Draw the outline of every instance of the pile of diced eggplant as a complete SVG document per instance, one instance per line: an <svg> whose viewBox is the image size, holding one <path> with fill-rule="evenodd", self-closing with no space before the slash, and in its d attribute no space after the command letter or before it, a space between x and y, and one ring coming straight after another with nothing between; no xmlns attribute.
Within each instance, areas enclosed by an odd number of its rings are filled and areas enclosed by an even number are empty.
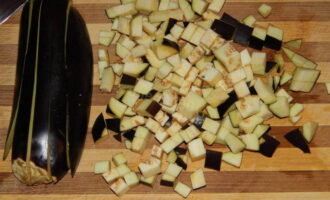
<svg viewBox="0 0 330 200"><path fill-rule="evenodd" d="M98 50L99 59L100 89L104 92L116 92L109 100L104 113L100 114L96 120L92 132L94 141L99 142L110 134L133 152L142 154L153 137L160 145L153 145L149 158L138 165L139 175L128 167L125 155L121 152L112 157L114 166L110 167L110 161L97 162L95 166L95 173L102 175L114 193L120 195L139 183L153 186L160 173L160 185L174 188L176 192L186 198L191 191L207 186L202 167L220 171L222 161L240 168L244 149L271 158L280 142L268 133L272 127L266 122L273 117L289 118L293 125L299 121L304 108L303 104L293 102L292 95L281 86L289 84L289 90L296 92L310 92L319 77L320 71L315 69L317 64L290 49L300 49L302 39L283 42L283 30L270 24L266 27L260 26L252 14L240 21L225 12L220 18L219 13L223 6L225 0L121 0L121 5L113 6L105 11L112 23L111 31L101 31L99 42L103 47ZM308 147L318 127L317 122L306 122L301 129L292 130L284 136L288 141L306 153L310 152ZM179 175L190 163L202 159L206 160L204 165L190 175L192 184L179 182ZM296 68L292 74L286 69L284 59L279 49L292 61ZM272 7L263 3L258 10L263 17L270 15ZM113 62L107 51L110 44L120 58L120 62ZM222 152L209 149L212 144L218 144L228 147L228 151ZM168 165L165 171L161 171L161 165ZM262 49L270 49L268 55ZM237 51L242 47L251 47Z"/></svg>

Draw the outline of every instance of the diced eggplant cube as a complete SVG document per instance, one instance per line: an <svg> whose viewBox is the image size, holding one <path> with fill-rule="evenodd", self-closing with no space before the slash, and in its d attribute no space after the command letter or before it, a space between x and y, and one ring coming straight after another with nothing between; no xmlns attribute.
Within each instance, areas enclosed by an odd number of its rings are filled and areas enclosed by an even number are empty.
<svg viewBox="0 0 330 200"><path fill-rule="evenodd" d="M272 7L266 4L262 4L258 9L259 14L263 16L265 18L269 16L272 10Z"/></svg>
<svg viewBox="0 0 330 200"><path fill-rule="evenodd" d="M234 153L238 153L242 151L243 151L246 146L241 139L239 139L236 135L229 133L231 134L227 134L225 138L225 141L230 150Z"/></svg>
<svg viewBox="0 0 330 200"><path fill-rule="evenodd" d="M129 190L129 186L126 183L121 177L120 179L119 179L111 184L110 187L110 188L116 195L121 196Z"/></svg>
<svg viewBox="0 0 330 200"><path fill-rule="evenodd" d="M305 153L311 153L309 148L308 144L303 136L303 135L299 129L295 129L291 131L284 136L292 145L300 149Z"/></svg>
<svg viewBox="0 0 330 200"><path fill-rule="evenodd" d="M176 177L173 176L164 172L164 173L161 179L160 184L161 185L169 187L172 187L174 184L174 180L175 182Z"/></svg>
<svg viewBox="0 0 330 200"><path fill-rule="evenodd" d="M256 21L255 17L252 15L250 15L248 16L243 19L243 23L251 27L253 27L255 25Z"/></svg>
<svg viewBox="0 0 330 200"><path fill-rule="evenodd" d="M259 142L259 138L256 134L250 133L252 134L246 134L241 136L241 138L244 143L246 147L244 147L248 150L255 151L259 151L260 146Z"/></svg>
<svg viewBox="0 0 330 200"><path fill-rule="evenodd" d="M185 148L180 147L176 147L174 150L174 152L178 155L185 155L187 151L187 149Z"/></svg>
<svg viewBox="0 0 330 200"><path fill-rule="evenodd" d="M210 94L206 97L205 101L211 105L211 106L216 107L220 106L222 106L220 105L227 101L226 100L230 98L230 97L227 93L222 87L218 87L209 93Z"/></svg>
<svg viewBox="0 0 330 200"><path fill-rule="evenodd" d="M254 134L258 136L258 138L262 137L263 135L268 133L271 129L271 126L268 124L259 124L259 126L258 124L254 130L253 130L252 134Z"/></svg>
<svg viewBox="0 0 330 200"><path fill-rule="evenodd" d="M265 41L253 36L251 36L250 39L249 43L249 47L250 47L257 50L261 50L263 49L264 43Z"/></svg>
<svg viewBox="0 0 330 200"><path fill-rule="evenodd" d="M94 142L96 142L98 141L103 137L107 135L108 135L108 133L106 129L105 130L106 126L106 125L103 114L101 113L97 118L94 123L92 129L92 134Z"/></svg>
<svg viewBox="0 0 330 200"><path fill-rule="evenodd" d="M231 25L232 26L236 28L238 27L240 23L239 21L228 14L227 13L223 13L222 18L221 16L220 20L226 23Z"/></svg>
<svg viewBox="0 0 330 200"><path fill-rule="evenodd" d="M174 187L174 191L176 192L185 198L190 194L191 190L191 188L185 184L183 184L183 183L179 181L179 183L178 181Z"/></svg>
<svg viewBox="0 0 330 200"><path fill-rule="evenodd" d="M221 120L224 116L224 115L227 111L238 99L236 93L233 91L227 95L229 95L229 98L223 103L217 107Z"/></svg>
<svg viewBox="0 0 330 200"><path fill-rule="evenodd" d="M190 175L191 183L192 183L192 187L194 190L197 189L201 188L206 186L206 183L204 173L202 169L199 169L197 170Z"/></svg>
<svg viewBox="0 0 330 200"><path fill-rule="evenodd" d="M215 151L211 150L206 150L206 155L204 167L207 168L216 170L220 171L221 165L222 156L222 152Z"/></svg>
<svg viewBox="0 0 330 200"><path fill-rule="evenodd" d="M227 163L236 167L240 167L243 155L243 153L242 152L238 153L226 152L222 154L222 160Z"/></svg>
<svg viewBox="0 0 330 200"><path fill-rule="evenodd" d="M183 158L177 157L176 161L175 162L176 164L186 170L187 168L187 163L183 160L181 159Z"/></svg>
<svg viewBox="0 0 330 200"><path fill-rule="evenodd" d="M120 84L120 88L126 89L129 88L134 88L135 85L137 81L138 80L134 77L127 75L124 74L121 79Z"/></svg>
<svg viewBox="0 0 330 200"><path fill-rule="evenodd" d="M123 177L130 172L131 172L131 169L126 165L128 164L122 164L118 166L117 165L116 169L120 177Z"/></svg>
<svg viewBox="0 0 330 200"><path fill-rule="evenodd" d="M213 25L212 23L211 29L220 35L225 39L228 40L232 39L233 36L235 31L235 27L231 25L220 20L214 20Z"/></svg>
<svg viewBox="0 0 330 200"><path fill-rule="evenodd" d="M192 122L195 126L201 128L203 124L206 117L203 113L198 113L194 118Z"/></svg>
<svg viewBox="0 0 330 200"><path fill-rule="evenodd" d="M137 113L143 116L151 117L156 115L161 109L161 105L156 102L156 101L149 99L145 99L145 100L138 105L137 104L136 111Z"/></svg>
<svg viewBox="0 0 330 200"><path fill-rule="evenodd" d="M114 169L111 169L108 171L102 174L102 176L107 183L111 183L116 180L120 177L118 170L116 168L112 168Z"/></svg>
<svg viewBox="0 0 330 200"><path fill-rule="evenodd" d="M253 30L254 29L244 24L239 23L236 29L233 40L235 40L233 41L242 45L247 46L249 45L249 43Z"/></svg>
<svg viewBox="0 0 330 200"><path fill-rule="evenodd" d="M171 30L177 22L177 20L172 18L169 18L169 20L165 33L165 35L169 34Z"/></svg>
<svg viewBox="0 0 330 200"><path fill-rule="evenodd" d="M319 124L316 122L307 122L303 124L303 135L307 142L310 143L312 140L318 128Z"/></svg>
<svg viewBox="0 0 330 200"><path fill-rule="evenodd" d="M130 130L126 132L122 135L128 140L131 141L133 141L133 140L135 136L136 131L134 130Z"/></svg>
<svg viewBox="0 0 330 200"><path fill-rule="evenodd" d="M126 164L127 163L127 159L123 153L122 152L115 154L112 158L112 159L116 166L118 166L122 164Z"/></svg>
<svg viewBox="0 0 330 200"><path fill-rule="evenodd" d="M151 150L151 155L157 158L161 159L163 153L162 149L158 146L157 145L153 145L152 149Z"/></svg>
<svg viewBox="0 0 330 200"><path fill-rule="evenodd" d="M182 170L182 167L181 167L176 164L170 163L168 167L167 168L164 173L170 175L175 178L178 177Z"/></svg>
<svg viewBox="0 0 330 200"><path fill-rule="evenodd" d="M258 113L260 110L260 99L258 96L254 95L249 95L235 102L235 104L239 112L243 118L246 118Z"/></svg>
<svg viewBox="0 0 330 200"><path fill-rule="evenodd" d="M169 138L163 142L160 147L162 148L165 153L169 153L171 151L177 146L178 146L176 142L170 138Z"/></svg>
<svg viewBox="0 0 330 200"><path fill-rule="evenodd" d="M108 172L110 169L110 162L108 161L99 161L101 162L96 162L94 168L94 174L102 174Z"/></svg>
<svg viewBox="0 0 330 200"><path fill-rule="evenodd" d="M269 134L265 134L261 137L266 141L261 144L260 143L260 147L259 152L263 155L267 157L272 157L277 148L280 144L280 142L271 136L267 135Z"/></svg>
<svg viewBox="0 0 330 200"><path fill-rule="evenodd" d="M130 172L124 176L124 179L126 183L129 187L132 187L138 185L139 181L139 179L136 173L132 171Z"/></svg>
<svg viewBox="0 0 330 200"><path fill-rule="evenodd" d="M167 162L171 163L175 163L175 162L178 157L176 153L174 152L176 151L171 151L167 156Z"/></svg>
<svg viewBox="0 0 330 200"><path fill-rule="evenodd" d="M155 181L156 181L157 175L153 176L151 176L147 178L143 177L145 176L140 176L140 182L145 185L150 186L152 187Z"/></svg>
<svg viewBox="0 0 330 200"><path fill-rule="evenodd" d="M117 133L120 133L120 121L122 121L118 118L110 118L112 119L107 119L105 120L107 129L108 129Z"/></svg>
<svg viewBox="0 0 330 200"><path fill-rule="evenodd" d="M276 102L270 105L269 104L269 108L277 117L282 118L288 117L290 113L290 110L288 98L284 96L278 96Z"/></svg>
<svg viewBox="0 0 330 200"><path fill-rule="evenodd" d="M281 50L282 45L282 41L275 38L271 36L267 35L264 43L264 46L271 49L279 51L277 50Z"/></svg>
<svg viewBox="0 0 330 200"><path fill-rule="evenodd" d="M263 100L265 104L271 104L276 102L277 100L276 95L275 95L273 90L269 85L265 83L260 79L258 78L254 86L255 89L259 97Z"/></svg>
<svg viewBox="0 0 330 200"><path fill-rule="evenodd" d="M218 130L220 127L220 122L213 120L209 118L205 118L205 119L201 127L201 128L214 134L216 134Z"/></svg>
<svg viewBox="0 0 330 200"><path fill-rule="evenodd" d="M139 163L138 167L140 171L145 178L156 175L161 172L161 161L159 159L151 157L143 162Z"/></svg>
<svg viewBox="0 0 330 200"><path fill-rule="evenodd" d="M192 160L193 161L201 159L205 157L205 152L206 154L205 148L203 142L201 138L198 138L188 143L188 148L190 155L190 156Z"/></svg>
<svg viewBox="0 0 330 200"><path fill-rule="evenodd" d="M267 61L265 71L266 73L270 72L273 68L274 67L275 67L277 63L272 61Z"/></svg>
<svg viewBox="0 0 330 200"><path fill-rule="evenodd" d="M181 99L178 105L178 109L177 107L178 112L184 115L184 117L188 118L189 119L193 118L196 114L206 107L207 103L202 97L197 94L193 92L190 92L187 96Z"/></svg>

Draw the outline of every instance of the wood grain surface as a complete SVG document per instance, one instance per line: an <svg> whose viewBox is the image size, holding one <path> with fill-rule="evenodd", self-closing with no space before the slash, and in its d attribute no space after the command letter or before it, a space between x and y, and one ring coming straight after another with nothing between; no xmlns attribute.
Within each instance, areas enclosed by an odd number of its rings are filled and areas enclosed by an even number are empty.
<svg viewBox="0 0 330 200"><path fill-rule="evenodd" d="M318 82L312 92L307 94L290 92L296 102L306 104L302 119L295 127L287 120L272 119L268 122L273 126L270 134L276 137L282 143L272 158L266 158L257 153L244 152L242 165L239 169L223 163L221 172L205 169L207 187L193 192L188 198L202 200L206 199L249 200L301 199L330 200L330 97L327 93L324 83L330 80L330 0L319 1L309 0L227 0L223 10L238 19L242 19L249 14L253 14L261 25L273 24L285 30L284 40L302 38L304 42L299 52L318 63L318 68L322 71ZM100 176L92 174L95 161L109 160L114 153L123 151L129 160L129 166L136 170L137 163L148 156L151 146L158 142L151 140L147 151L141 156L126 150L124 146L113 139L111 134L108 139L96 145L92 142L91 127L97 115L105 110L105 106L111 95L98 92L99 85L95 53L94 81L92 109L87 139L82 159L76 175L73 179L68 175L60 182L54 185L45 185L34 187L27 187L18 182L11 173L11 160L0 161L0 200L42 200L47 199L51 200L70 199L82 200L89 199L97 200L114 199L118 198L110 190ZM10 117L14 85L20 12L18 12L4 24L0 26L0 154L2 155ZM98 45L98 31L103 30L109 30L111 25L103 10L116 4L119 0L74 0L74 5L81 13L85 19L90 33L94 52L99 48L103 48ZM293 147L283 138L284 134L305 122L311 120L317 121L321 125L315 138L310 145L312 154L305 154ZM160 186L157 182L153 189L142 185L131 189L122 199L148 200L161 199L182 199L172 188ZM178 178L185 183L190 184L189 176L191 172L203 166L203 160L189 164L187 170ZM257 14L256 10L260 4L265 2L272 6L273 10L271 15L266 20ZM112 45L109 49L112 64L119 61L114 54L114 49ZM226 151L225 146L215 145L209 148ZM294 66L286 60L286 68L292 71Z"/></svg>

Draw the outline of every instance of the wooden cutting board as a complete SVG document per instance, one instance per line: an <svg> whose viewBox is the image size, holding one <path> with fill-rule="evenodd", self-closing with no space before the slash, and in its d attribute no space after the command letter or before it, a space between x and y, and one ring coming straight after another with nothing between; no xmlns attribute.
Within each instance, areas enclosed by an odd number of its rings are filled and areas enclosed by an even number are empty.
<svg viewBox="0 0 330 200"><path fill-rule="evenodd" d="M299 150L291 146L282 136L295 127L287 120L272 119L270 122L273 127L270 133L282 142L280 147L272 158L266 158L257 153L245 152L242 165L239 169L223 163L221 172L205 169L207 187L193 192L188 198L195 199L246 199L250 200L267 199L319 199L330 200L330 97L327 93L324 83L330 78L330 1L298 0L269 0L268 4L273 8L272 15L265 19L258 15L256 10L263 0L227 0L223 10L240 20L252 13L262 25L270 23L281 28L285 31L284 41L301 37L304 41L302 47L299 52L318 63L318 68L322 71L318 82L312 92L307 94L293 93L294 101L305 104L302 120L298 122L297 127L307 121L314 120L320 123L320 127L314 140L310 145L312 154L304 154ZM90 127L82 159L76 176L72 178L68 175L58 184L33 187L24 186L15 179L11 172L10 159L0 162L0 200L27 199L92 199L96 200L117 198L110 190L100 176L92 174L95 161L110 160L114 153L123 151L128 158L130 166L136 170L137 163L142 159L146 158L150 152L150 147L155 141L150 142L149 148L142 156L125 150L124 146L111 137L97 145L92 142ZM4 24L0 26L0 154L3 154L4 143L9 122L11 110L14 85L20 11ZM75 0L74 5L81 13L85 19L90 33L95 55L97 49L101 48L97 43L99 30L110 30L110 24L103 10L117 4L119 0ZM156 183L153 189L141 185L131 190L122 198L139 200L156 199L182 199L179 195L173 192L172 188L164 187ZM97 68L95 63L93 103L89 126L91 127L97 115L104 110L110 94L100 94ZM203 165L203 160L189 164L187 170L178 178L185 183L190 184L189 174ZM224 147L215 145L210 148L225 151ZM294 68L290 62L285 65L289 71ZM114 55L114 49L112 45L109 49L110 54ZM112 64L117 61L116 57L110 56Z"/></svg>

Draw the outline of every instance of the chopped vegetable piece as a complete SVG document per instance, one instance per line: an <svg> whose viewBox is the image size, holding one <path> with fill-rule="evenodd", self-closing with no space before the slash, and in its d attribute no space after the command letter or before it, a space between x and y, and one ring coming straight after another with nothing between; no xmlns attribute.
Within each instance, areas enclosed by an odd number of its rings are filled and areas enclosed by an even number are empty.
<svg viewBox="0 0 330 200"><path fill-rule="evenodd" d="M181 195L182 196L186 198L190 193L191 192L191 188L188 186L179 181L179 183L178 181L174 187L174 191Z"/></svg>
<svg viewBox="0 0 330 200"><path fill-rule="evenodd" d="M295 39L293 40L292 40L285 42L285 46L286 45L290 47L297 48L295 49L300 49L302 43L302 39Z"/></svg>
<svg viewBox="0 0 330 200"><path fill-rule="evenodd" d="M272 10L272 7L266 4L262 4L258 9L259 14L263 16L265 18L269 16Z"/></svg>
<svg viewBox="0 0 330 200"><path fill-rule="evenodd" d="M190 175L191 182L192 184L192 188L195 190L206 186L206 183L204 173L202 169L199 169L197 170Z"/></svg>
<svg viewBox="0 0 330 200"><path fill-rule="evenodd" d="M94 174L102 174L108 172L110 169L110 162L108 161L99 161L101 162L96 162L94 168Z"/></svg>
<svg viewBox="0 0 330 200"><path fill-rule="evenodd" d="M310 148L309 150L308 144L305 139L303 135L299 129L295 129L291 131L284 136L291 144L300 149L305 153L310 153Z"/></svg>
<svg viewBox="0 0 330 200"><path fill-rule="evenodd" d="M222 152L215 151L211 150L206 150L206 155L204 167L207 168L216 170L220 171L221 166L222 154L223 156Z"/></svg>
<svg viewBox="0 0 330 200"><path fill-rule="evenodd" d="M303 135L307 142L310 143L312 140L318 128L319 124L316 122L307 122L303 124Z"/></svg>
<svg viewBox="0 0 330 200"><path fill-rule="evenodd" d="M267 157L272 157L277 148L280 144L280 142L271 136L267 134L264 134L261 138L265 140L264 142L260 144L260 148L259 152L263 155Z"/></svg>
<svg viewBox="0 0 330 200"><path fill-rule="evenodd" d="M231 165L232 165L236 167L240 167L243 155L243 153L241 152L239 153L225 152L222 155L222 160Z"/></svg>
<svg viewBox="0 0 330 200"><path fill-rule="evenodd" d="M251 15L248 16L243 19L243 23L248 26L253 27L255 25L256 21L255 17Z"/></svg>

